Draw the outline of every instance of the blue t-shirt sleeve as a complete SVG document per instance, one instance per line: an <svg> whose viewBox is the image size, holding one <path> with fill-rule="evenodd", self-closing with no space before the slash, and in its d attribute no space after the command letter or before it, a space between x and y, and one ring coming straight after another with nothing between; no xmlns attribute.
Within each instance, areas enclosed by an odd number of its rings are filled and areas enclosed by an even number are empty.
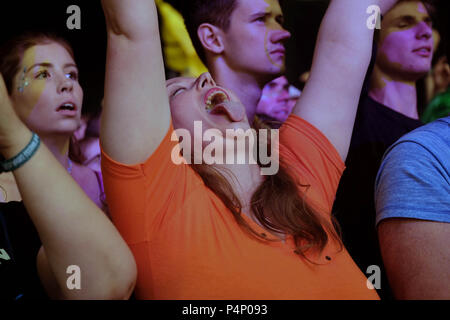
<svg viewBox="0 0 450 320"><path fill-rule="evenodd" d="M386 155L378 173L375 188L375 199L377 215L376 220L376 226L384 219L393 218L406 218L450 223L450 179L447 165L425 147L413 141L403 141L398 144Z"/></svg>

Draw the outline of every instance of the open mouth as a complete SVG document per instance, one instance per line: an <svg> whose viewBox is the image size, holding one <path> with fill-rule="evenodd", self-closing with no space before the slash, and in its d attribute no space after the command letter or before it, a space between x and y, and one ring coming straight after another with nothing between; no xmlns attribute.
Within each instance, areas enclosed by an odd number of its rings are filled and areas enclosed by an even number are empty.
<svg viewBox="0 0 450 320"><path fill-rule="evenodd" d="M212 88L214 89L209 90L205 96L205 102L207 112L211 112L219 105L231 100L227 93L221 89L217 88Z"/></svg>
<svg viewBox="0 0 450 320"><path fill-rule="evenodd" d="M230 97L227 92L220 88L212 88L206 93L204 101L205 103L205 108L208 113L212 115L225 115L230 121L234 122L238 122L242 121L245 117L245 109L240 102L236 101L232 101Z"/></svg>
<svg viewBox="0 0 450 320"><path fill-rule="evenodd" d="M66 103L58 107L57 112L64 111L77 111L77 106L75 104L71 103Z"/></svg>

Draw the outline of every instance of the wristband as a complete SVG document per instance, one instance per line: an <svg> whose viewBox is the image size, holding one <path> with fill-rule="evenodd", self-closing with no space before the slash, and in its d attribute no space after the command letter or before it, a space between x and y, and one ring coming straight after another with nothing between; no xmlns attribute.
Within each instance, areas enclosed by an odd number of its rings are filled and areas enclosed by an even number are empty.
<svg viewBox="0 0 450 320"><path fill-rule="evenodd" d="M37 134L33 133L32 137L28 145L17 155L11 159L7 160L0 161L0 173L14 171L22 167L25 163L31 159L38 149L40 145L40 139Z"/></svg>

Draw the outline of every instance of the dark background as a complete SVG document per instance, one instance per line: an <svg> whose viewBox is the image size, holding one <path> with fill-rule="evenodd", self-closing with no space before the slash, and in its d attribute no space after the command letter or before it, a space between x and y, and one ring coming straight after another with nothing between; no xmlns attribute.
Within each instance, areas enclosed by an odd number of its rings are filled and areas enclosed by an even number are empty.
<svg viewBox="0 0 450 320"><path fill-rule="evenodd" d="M84 106L84 111L94 111L99 108L103 95L106 49L106 37L105 20L101 6L100 0L65 0L51 1L47 0L35 1L25 0L12 3L2 3L0 22L0 44L11 37L27 30L37 30L50 31L61 35L72 43L80 71L80 81L85 93ZM327 7L329 0L281 0L286 20L286 27L293 35L287 46L287 75L292 83L298 85L298 76L305 71L309 70L312 60L315 41L322 17ZM70 15L66 13L68 7L74 4L81 8L81 30L68 30L66 23ZM447 21L449 17L448 5L450 0L437 0L442 4L438 11ZM165 0L177 7L182 0ZM446 6L445 10L442 6Z"/></svg>

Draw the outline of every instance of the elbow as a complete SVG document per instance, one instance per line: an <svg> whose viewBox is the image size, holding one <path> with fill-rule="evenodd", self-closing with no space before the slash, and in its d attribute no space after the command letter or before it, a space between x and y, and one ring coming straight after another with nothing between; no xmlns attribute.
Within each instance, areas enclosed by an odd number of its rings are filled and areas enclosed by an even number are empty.
<svg viewBox="0 0 450 320"><path fill-rule="evenodd" d="M129 275L128 278L123 281L122 282L119 286L117 286L110 291L109 296L104 300L129 300L134 290L136 283L137 275L136 271L133 275Z"/></svg>
<svg viewBox="0 0 450 320"><path fill-rule="evenodd" d="M96 297L96 299L103 300L128 300L131 296L134 290L137 278L137 270L136 265L133 259L126 264L128 265L123 265L119 268L112 272L108 278L110 279L103 290L100 297Z"/></svg>
<svg viewBox="0 0 450 320"><path fill-rule="evenodd" d="M81 283L81 290L64 290L58 299L69 300L128 300L131 296L134 290L137 278L137 268L134 259L128 260L122 259L118 259L116 264L110 264L108 267L104 266L100 272L93 273L89 276L89 280L83 284L83 280Z"/></svg>

